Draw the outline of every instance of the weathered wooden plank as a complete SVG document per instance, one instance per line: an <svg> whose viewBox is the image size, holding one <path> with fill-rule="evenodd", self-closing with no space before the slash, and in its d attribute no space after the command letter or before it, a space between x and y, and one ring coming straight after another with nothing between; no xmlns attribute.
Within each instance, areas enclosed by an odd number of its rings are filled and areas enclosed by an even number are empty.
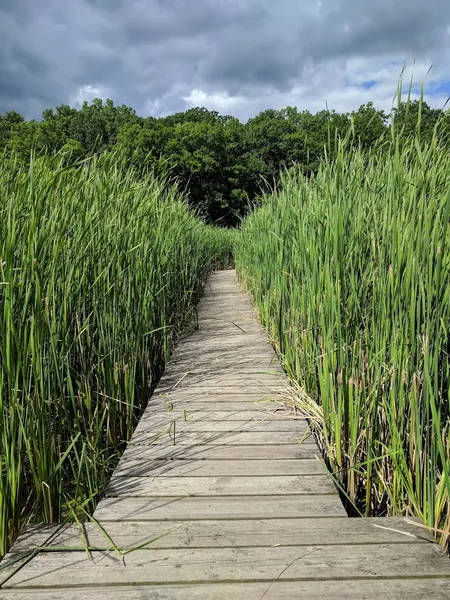
<svg viewBox="0 0 450 600"><path fill-rule="evenodd" d="M161 384L169 380L176 379L177 375L184 376L183 379L191 385L199 385L204 380L216 380L216 387L222 387L225 385L233 387L238 387L242 385L249 385L253 387L256 385L262 386L269 385L278 385L282 382L285 387L289 387L289 383L284 372L278 370L267 368L257 368L251 369L251 372L241 372L236 366L227 370L223 373L219 373L217 368L217 370L212 369L202 373L191 373L185 370L180 375L179 373L171 374L169 369L161 380Z"/></svg>
<svg viewBox="0 0 450 600"><path fill-rule="evenodd" d="M165 383L158 387L158 393L162 394L166 393L177 394L182 394L183 392L192 396L196 394L203 395L223 395L247 397L251 394L256 395L262 398L278 394L287 393L288 389L285 383L266 380L262 379L256 379L244 385L240 385L239 380L235 381L230 380L219 382L212 380L190 385L183 380Z"/></svg>
<svg viewBox="0 0 450 600"><path fill-rule="evenodd" d="M229 287L235 291L240 291L240 288L237 287L235 278L233 279L233 271L222 271L213 273L207 283L204 289L204 293L203 298L206 298L210 295L217 295L218 291L217 284L220 284L220 289ZM242 290L241 297L246 297L246 292Z"/></svg>
<svg viewBox="0 0 450 600"><path fill-rule="evenodd" d="M193 339L203 332L205 334L210 333L211 342L215 337L216 331L207 329L212 326L214 318L221 316L221 318L229 319L228 323L218 321L217 330L232 330L233 332L246 337L250 334L255 338L260 337L260 350L268 349L274 352L273 346L268 338L266 333L261 327L254 323L254 315L250 312L243 310L223 307L222 309L218 307L219 313L216 315L212 313L202 317L201 312L199 321L192 324L192 328L180 337L181 342L188 341ZM177 347L175 352L179 352L181 348ZM233 324L230 319L234 320Z"/></svg>
<svg viewBox="0 0 450 600"><path fill-rule="evenodd" d="M158 388L157 397L165 395L169 398L174 397L179 400L188 398L193 401L214 399L218 401L230 400L234 401L245 400L282 400L286 402L292 395L292 390L283 383L265 383L264 380L255 380L249 383L248 386L243 386L236 382L215 382L213 380L191 385L186 385L183 381L169 382Z"/></svg>
<svg viewBox="0 0 450 600"><path fill-rule="evenodd" d="M171 477L122 477L114 475L111 479L106 492L107 496L169 496L193 495L200 496L225 496L234 495L239 496L272 495L275 489L280 494L338 494L329 474L319 474L317 475L303 475L297 476L291 475L279 476L217 477L197 477L193 476Z"/></svg>
<svg viewBox="0 0 450 600"><path fill-rule="evenodd" d="M161 396L153 399L152 403L145 409L145 414L168 414L177 412L184 415L185 409L188 415L198 412L219 412L228 411L232 412L245 411L255 411L255 416L259 414L264 415L274 413L277 411L285 411L282 404L271 400L266 401L261 399L255 401L250 396L245 400L229 400L223 396L216 398L208 396L203 397L195 395L193 401L186 398L175 399Z"/></svg>
<svg viewBox="0 0 450 600"><path fill-rule="evenodd" d="M209 281L210 287L208 285L205 287L203 297L201 303L210 297L215 297L217 296L222 297L222 290L240 294L239 297L246 300L248 296L246 291L236 285L236 280L233 281L230 273L230 277L228 281L220 273L216 273L217 279L212 276Z"/></svg>
<svg viewBox="0 0 450 600"><path fill-rule="evenodd" d="M179 350L192 344L198 344L203 341L209 344L219 343L220 345L225 344L235 347L236 342L239 345L265 345L269 346L270 343L262 331L251 331L247 332L237 327L231 327L225 330L217 329L212 336L208 331L195 330L180 338L179 343Z"/></svg>
<svg viewBox="0 0 450 600"><path fill-rule="evenodd" d="M273 419L267 419L255 420L257 419L223 421L217 420L213 421L209 420L204 420L200 421L196 420L190 421L179 413L170 418L159 422L149 420L141 421L135 431L135 436L142 433L155 433L167 431L171 428L171 435L175 427L176 434L184 432L201 433L222 433L245 432L249 431L254 432L292 432L302 435L311 430L306 420L300 421Z"/></svg>
<svg viewBox="0 0 450 600"><path fill-rule="evenodd" d="M254 312L243 302L238 302L231 300L227 302L218 298L205 301L202 306L199 306L199 319L217 318L232 319L236 321L250 321L256 318Z"/></svg>
<svg viewBox="0 0 450 600"><path fill-rule="evenodd" d="M275 423L283 422L287 420L292 420L297 424L305 417L295 417L288 411L233 410L224 410L212 411L200 410L192 411L186 410L186 414L183 410L175 409L171 411L167 411L165 405L156 411L149 412L145 411L140 422L155 426L164 425L171 422L175 419L182 419L186 418L186 423L218 422L225 421L246 422L251 421L260 422L271 421Z"/></svg>
<svg viewBox="0 0 450 600"><path fill-rule="evenodd" d="M236 373L255 373L266 372L278 374L283 374L282 368L274 363L273 358L268 356L256 358L250 357L240 359L237 357L230 356L226 359L214 358L203 355L196 360L183 358L172 362L166 369L164 376L168 376L183 375L184 373L203 374L214 372L218 375L232 375Z"/></svg>
<svg viewBox="0 0 450 600"><path fill-rule="evenodd" d="M314 458L322 455L315 443L306 443L301 445L297 444L254 446L226 445L175 445L171 444L163 445L128 445L122 458L131 459L139 458L143 460L160 459L173 459L177 458L190 459L239 460L296 459L305 459Z"/></svg>
<svg viewBox="0 0 450 600"><path fill-rule="evenodd" d="M229 289L235 293L237 292L241 298L246 299L247 297L247 292L236 286L236 281L232 279L231 272L226 272L226 274L222 275L223 272L213 274L209 280L209 281L204 290L202 301L206 299L210 296L214 297L218 295L222 296L222 289L225 290ZM229 276L229 280L226 282L226 276Z"/></svg>
<svg viewBox="0 0 450 600"><path fill-rule="evenodd" d="M171 377L187 373L191 373L197 375L204 375L213 373L222 377L227 375L232 377L236 374L246 374L254 377L262 373L274 374L277 377L286 377L282 369L274 363L272 357L269 356L256 358L252 357L240 358L229 355L225 360L218 357L209 357L206 355L199 355L196 361L184 357L181 359L177 359L167 367L163 377Z"/></svg>
<svg viewBox="0 0 450 600"><path fill-rule="evenodd" d="M210 397L206 397L194 396L194 400L184 399L177 400L171 397L158 396L158 398L153 397L150 403L145 410L145 414L158 413L158 414L173 413L177 411L184 413L184 409L190 415L199 412L207 412L230 411L234 412L243 411L253 411L265 414L285 410L282 404L271 400L255 400L248 397L246 400L229 400L221 397L216 401ZM198 398L204 398L199 400Z"/></svg>
<svg viewBox="0 0 450 600"><path fill-rule="evenodd" d="M144 415L145 423L149 425L155 424L159 424L163 425L181 419L187 423L203 423L220 422L222 415L227 415L226 421L238 423L247 423L250 419L259 422L272 421L276 423L289 420L290 414L283 411L277 412L269 410L246 410L246 406L242 406L241 403L196 403L193 409L194 403L185 402L175 404L168 408L167 403L162 404L158 407L153 406L150 410L146 410ZM302 419L298 418L293 421L300 423L300 428Z"/></svg>
<svg viewBox="0 0 450 600"><path fill-rule="evenodd" d="M150 425L155 424L159 424L163 425L181 419L187 423L220 422L222 415L227 415L226 421L247 423L250 419L257 421L268 421L281 422L289 419L289 413L266 410L249 411L242 407L240 403L233 403L228 405L225 403L197 403L194 409L188 409L194 405L187 402L185 403L180 403L168 408L166 403L160 405L160 407L153 407L145 412L145 423ZM301 422L300 418L294 421ZM252 412L253 417L249 416Z"/></svg>
<svg viewBox="0 0 450 600"><path fill-rule="evenodd" d="M295 580L341 579L344 573L347 579L357 578L418 577L446 577L449 573L448 558L438 546L433 544L394 544L342 545L254 548L161 549L143 549L127 554L125 559L112 552L92 552L91 559L84 552L68 553L55 552L39 554L12 577L4 587L30 587L49 586L59 587L146 583L209 582ZM4 574L8 574L8 561L6 561Z"/></svg>
<svg viewBox="0 0 450 600"><path fill-rule="evenodd" d="M193 389L183 388L165 392L158 392L152 397L151 404L159 402L163 404L171 403L174 405L179 403L188 401L191 403L202 402L206 403L219 402L250 402L265 405L280 405L287 398L285 390L279 391L275 391L265 388L258 387L246 388L244 392L242 388L223 387L200 387Z"/></svg>
<svg viewBox="0 0 450 600"><path fill-rule="evenodd" d="M213 274L206 285L204 289L204 294L202 299L207 298L211 295L214 296L218 294L219 292L217 285L218 283L220 285L220 293L222 289L226 290L228 287L235 292L239 292L241 298L246 298L246 293L244 290L240 291L240 289L236 284L236 280L233 281L232 275L232 271L227 271L223 272L217 272ZM229 277L228 281L227 282L226 277Z"/></svg>
<svg viewBox="0 0 450 600"><path fill-rule="evenodd" d="M251 500L247 497L232 496L222 497L162 497L106 498L101 501L93 515L102 522L116 521L210 520L214 519L225 520L287 518L317 517L318 513L322 517L332 517L347 516L344 508L334 495L276 495L274 490L273 496L253 496Z"/></svg>
<svg viewBox="0 0 450 600"><path fill-rule="evenodd" d="M186 349L181 350L176 348L170 360L169 365L183 361L191 364L204 363L209 359L215 361L223 360L225 365L229 361L235 361L242 360L244 365L247 361L255 361L268 359L275 363L277 359L272 348L267 345L263 345L250 354L241 351L233 347L225 350L221 350L197 353L197 351Z"/></svg>
<svg viewBox="0 0 450 600"><path fill-rule="evenodd" d="M188 417L198 412L205 413L212 413L228 411L231 412L238 412L253 411L255 406L254 402L248 399L243 401L235 400L228 401L222 398L216 402L214 399L199 399L192 401L183 399L174 401L160 397L148 406L145 412L146 415L158 414L165 415L184 415L185 410ZM263 401L259 402L255 411L255 416L274 414L277 410L283 411L282 405L271 401L267 402ZM279 409L275 408L280 405Z"/></svg>
<svg viewBox="0 0 450 600"><path fill-rule="evenodd" d="M255 315L248 311L248 316L237 315L231 311L227 313L222 312L208 313L207 315L198 317L197 324L199 330L205 330L205 329L214 331L218 328L225 328L234 327L240 330L250 326L253 327L264 336L266 336L265 330Z"/></svg>
<svg viewBox="0 0 450 600"><path fill-rule="evenodd" d="M169 409L166 403L159 408L150 411L146 411L144 424L150 426L163 426L171 423L175 420L182 420L187 423L205 423L220 422L222 414L229 416L225 420L236 423L247 423L250 419L259 422L272 421L276 423L288 420L290 416L280 412L280 416L271 411L255 411L253 417L249 417L249 413L254 411L239 410L233 410L233 406L225 403L218 403L198 404L194 410L188 408L193 405L186 402L174 405ZM233 403L237 409L241 408L239 403ZM296 422L301 422L301 419L295 419ZM300 423L299 428L303 427ZM244 415L248 415L246 419ZM229 410L222 410L224 408Z"/></svg>
<svg viewBox="0 0 450 600"><path fill-rule="evenodd" d="M231 281L227 282L221 281L214 282L212 279L211 282L214 287L209 290L205 290L199 306L203 314L208 311L204 309L210 304L214 307L216 302L217 301L230 306L234 306L236 304L242 304L248 307L252 306L246 293L235 286L235 284Z"/></svg>
<svg viewBox="0 0 450 600"><path fill-rule="evenodd" d="M211 383L215 382L214 387L221 388L225 388L232 387L236 388L241 387L240 394L246 391L241 386L246 380L253 389L257 385L257 391L262 391L266 392L274 386L277 388L283 383L282 392L289 388L283 372L278 372L272 367L252 367L245 369L246 373L243 372L237 373L237 366L234 364L229 367L225 366L221 371L217 367L217 372L212 372L207 369L200 368L191 370L184 365L182 368L174 368L170 370L164 378L164 386L170 384L179 386L178 381L184 381L183 388L188 384L193 387L206 386L210 387Z"/></svg>
<svg viewBox="0 0 450 600"><path fill-rule="evenodd" d="M208 330L197 330L180 339L179 344L180 349L192 347L201 345L204 352L204 346L230 346L235 348L242 347L251 347L255 346L259 347L268 343L267 338L263 338L261 332L253 330L240 330L235 327L226 329L217 329L213 336Z"/></svg>
<svg viewBox="0 0 450 600"><path fill-rule="evenodd" d="M184 351L196 351L205 354L208 350L215 351L231 351L229 350L240 351L244 356L249 355L253 352L270 351L272 347L268 340L262 341L260 334L251 333L245 334L236 333L232 335L227 333L214 335L210 335L206 332L196 332L178 342L178 347L177 349L178 355Z"/></svg>
<svg viewBox="0 0 450 600"><path fill-rule="evenodd" d="M230 360L228 365L224 360L215 359L214 361L205 357L204 361L199 361L195 362L191 360L177 363L171 363L166 369L164 376L172 377L176 375L190 374L191 375L204 375L212 373L219 376L228 375L233 376L237 374L241 375L245 374L249 375L263 373L274 373L281 376L284 373L281 366L274 364L272 360L266 357L258 360L252 359L244 359L240 361L234 358Z"/></svg>
<svg viewBox="0 0 450 600"><path fill-rule="evenodd" d="M201 323L203 322L215 324L228 323L232 324L239 323L237 324L246 323L253 323L259 327L265 336L265 331L260 322L252 306L248 302L245 311L250 316L243 316L238 313L235 313L232 308L229 308L225 311L218 311L215 307L215 301L212 301L212 305L209 310L203 310L202 306L198 312L197 322ZM204 308L206 309L206 304Z"/></svg>
<svg viewBox="0 0 450 600"><path fill-rule="evenodd" d="M272 359L268 356L257 359L253 357L248 357L241 362L236 358L230 356L229 365L225 360L214 359L215 362L207 361L207 355L201 357L196 361L184 362L189 367L183 369L183 372L206 376L217 377L219 381L228 378L236 380L253 379L257 379L261 376L272 375L273 378L282 379L288 384L288 379L286 375L279 365L274 364ZM174 365L170 364L163 375L163 379L171 375L174 370ZM197 363L200 363L201 368L197 368Z"/></svg>
<svg viewBox="0 0 450 600"><path fill-rule="evenodd" d="M218 307L225 309L232 310L236 313L240 310L245 311L252 311L251 305L245 297L232 293L227 292L226 288L222 288L222 283L220 294L211 295L205 294L199 304L199 314L203 316L211 314L217 314Z"/></svg>
<svg viewBox="0 0 450 600"><path fill-rule="evenodd" d="M177 434L185 431L202 433L250 431L255 432L294 432L301 435L310 430L306 420L296 420L264 419L258 420L254 419L250 419L246 421L227 420L215 421L200 421L196 420L191 422L180 415L179 417L174 416L168 421L159 424L159 430L164 431L169 427L173 427L174 422ZM153 432L158 431L158 423L152 420L142 419L135 431L135 435L142 432Z"/></svg>
<svg viewBox="0 0 450 600"><path fill-rule="evenodd" d="M204 294L199 304L199 313L203 314L208 314L209 310L215 310L217 303L232 308L236 306L243 306L248 310L252 305L244 291L244 293L231 282L227 283L221 281L213 284L218 287L212 291L205 290Z"/></svg>
<svg viewBox="0 0 450 600"><path fill-rule="evenodd" d="M210 299L204 298L198 310L198 320L204 320L210 318L218 318L238 320L253 320L257 318L254 310L245 300L227 299L227 300L219 298Z"/></svg>
<svg viewBox="0 0 450 600"><path fill-rule="evenodd" d="M264 330L260 323L256 313L248 302L247 306L244 310L246 314L243 316L238 312L234 311L233 306L228 306L222 311L218 311L216 307L216 301L222 302L220 298L210 301L208 308L206 304L207 299L205 296L205 306L199 306L198 317L199 322L205 321L218 322L230 322L234 323L240 320L245 322L246 320L254 323L261 327L264 334Z"/></svg>
<svg viewBox="0 0 450 600"><path fill-rule="evenodd" d="M166 397L175 396L178 398L188 398L194 401L197 396L203 399L209 397L220 397L227 396L235 401L249 399L255 401L259 400L272 401L277 401L285 400L289 389L285 386L275 389L274 386L267 386L258 382L244 387L238 385L197 386L191 389L176 389L172 391L163 391L158 388L154 395L157 397L166 396Z"/></svg>
<svg viewBox="0 0 450 600"><path fill-rule="evenodd" d="M285 374L280 368L273 365L267 357L266 359L239 364L236 360L230 361L229 364L218 360L198 364L192 362L179 365L171 365L166 371L162 379L171 381L175 379L185 378L189 377L192 384L201 382L203 380L217 377L220 383L230 381L242 381L244 377L253 380L260 381L262 374L264 377L271 376L279 382L284 378L284 382L288 387L288 381Z"/></svg>
<svg viewBox="0 0 450 600"><path fill-rule="evenodd" d="M128 458L121 460L113 473L117 476L127 476L168 477L189 475L199 477L215 477L245 476L308 475L321 474L326 474L326 469L322 460L315 459L295 460L229 460L181 459L166 460L144 459L140 458L134 459Z"/></svg>
<svg viewBox="0 0 450 600"><path fill-rule="evenodd" d="M181 379L185 383L193 386L204 385L215 382L216 387L222 387L227 386L236 387L249 385L253 387L256 385L261 386L268 386L284 384L285 388L289 386L286 376L282 371L264 367L247 369L243 373L234 364L232 368L226 369L221 374L218 369L206 370L203 372L197 373L184 369L180 372L172 373L169 369L161 381L165 385L173 380L177 381Z"/></svg>
<svg viewBox="0 0 450 600"><path fill-rule="evenodd" d="M154 429L161 430L165 429L175 422L177 431L227 431L250 430L257 431L272 430L285 431L294 430L302 433L308 430L309 425L306 419L291 420L263 414L245 418L240 418L247 412L235 413L228 411L204 411L191 414L187 412L178 410L169 412L165 412L160 415L146 415L137 426L136 431L141 431ZM221 418L222 414L228 418ZM209 413L213 418L208 418Z"/></svg>
<svg viewBox="0 0 450 600"><path fill-rule="evenodd" d="M244 356L240 353L232 351L225 352L197 353L196 352L173 355L171 361L166 367L168 372L173 369L182 369L186 371L205 370L209 370L214 369L218 371L232 372L239 369L251 369L255 368L276 370L278 372L282 371L275 361L274 356L268 353L255 353Z"/></svg>
<svg viewBox="0 0 450 600"><path fill-rule="evenodd" d="M220 299L225 297L228 295L233 296L235 295L243 301L247 301L247 305L251 305L247 300L248 297L246 291L236 286L236 282L231 279L227 281L219 277L216 281L212 277L210 280L211 286L209 289L208 286L204 289L204 293L200 303L206 302L210 298L214 299L218 298Z"/></svg>
<svg viewBox="0 0 450 600"><path fill-rule="evenodd" d="M273 358L273 351L270 345L263 345L257 341L250 344L241 338L234 336L236 338L233 343L225 338L206 342L197 338L179 345L177 352L174 356L174 359L185 359L189 356L195 356L200 360L205 359L210 353L211 359L219 357L220 353L231 353L240 354L243 359L253 358L257 355L263 358Z"/></svg>
<svg viewBox="0 0 450 600"><path fill-rule="evenodd" d="M29 590L22 587L19 591L3 590L1 600L76 600L243 600L314 600L349 600L349 598L360 600L422 600L429 597L435 600L449 600L448 590L449 580L444 578L419 580L415 579L395 579L381 580L371 579L327 581L297 581L287 582L283 581L239 583L226 583L163 585L121 587L71 588L69 594L65 590L48 588Z"/></svg>
<svg viewBox="0 0 450 600"><path fill-rule="evenodd" d="M255 352L259 351L265 347L270 348L269 342L263 343L256 334L242 336L238 334L232 336L226 335L212 337L205 334L201 335L199 334L179 342L178 352L183 352L183 350L194 351L205 353L209 351L217 351L233 349L242 352L243 356L250 355Z"/></svg>
<svg viewBox="0 0 450 600"><path fill-rule="evenodd" d="M246 410L284 411L288 410L289 399L287 398L285 393L277 393L243 392L231 394L227 391L215 390L211 390L204 392L195 392L187 390L178 390L175 392L161 393L157 393L152 396L145 412L155 410L165 409L170 410L182 404L188 404L192 407L191 412L200 409L204 409L216 403L226 403L215 410L227 411ZM229 407L225 406L228 402Z"/></svg>
<svg viewBox="0 0 450 600"><path fill-rule="evenodd" d="M209 323L207 325L203 322L198 323L197 328L182 340L196 341L197 339L210 338L214 337L214 340L219 340L223 338L230 338L236 336L245 340L251 336L253 340L260 336L261 336L263 344L267 343L267 338L260 326L254 324L248 321L247 323L241 323L241 325L231 323L227 324L222 323L217 325Z"/></svg>
<svg viewBox="0 0 450 600"><path fill-rule="evenodd" d="M120 549L132 549L151 541L149 548L265 547L278 546L326 545L355 544L429 543L431 537L424 535L423 530L399 518L350 519L346 517L334 518L272 519L248 520L204 521L108 522L104 525L107 536L95 523L85 523L80 527L72 525L65 528L48 543L49 538L55 529L55 525L29 525L17 540L14 549L15 553L30 551L44 545L50 548L61 547L73 550L84 550L86 545L93 549L104 550L113 549L107 534Z"/></svg>
<svg viewBox="0 0 450 600"><path fill-rule="evenodd" d="M184 444L193 445L215 444L222 445L226 444L233 445L272 445L300 443L302 439L302 433L298 432L278 432L274 431L264 432L255 431L235 432L194 432L188 431L174 432L145 432L136 432L130 443L131 445L146 444L158 445L161 444L170 444L177 445ZM313 443L312 437L308 439L309 442Z"/></svg>
<svg viewBox="0 0 450 600"><path fill-rule="evenodd" d="M211 292L206 291L199 303L199 314L203 316L217 310L216 308L218 304L222 307L231 309L235 309L237 307L241 307L246 310L251 310L255 313L255 308L251 305L245 293L241 293L239 289L233 288L233 283L225 284L219 281L216 285L221 288Z"/></svg>
<svg viewBox="0 0 450 600"><path fill-rule="evenodd" d="M189 385L198 385L207 382L216 381L218 388L223 384L237 386L240 384L261 385L269 385L283 383L288 387L288 381L285 374L281 369L251 366L246 368L243 367L239 368L235 363L231 367L222 369L213 367L208 369L178 369L168 368L160 382L166 384L173 381L177 382L180 380Z"/></svg>
<svg viewBox="0 0 450 600"><path fill-rule="evenodd" d="M265 337L265 332L261 325L256 323L250 319L241 319L234 322L230 320L227 321L223 319L209 319L207 320L203 319L197 322L197 328L193 331L203 333L213 333L214 335L217 333L244 334L257 334Z"/></svg>
<svg viewBox="0 0 450 600"><path fill-rule="evenodd" d="M200 344L195 347L191 347L187 343L182 346L177 346L172 356L172 360L204 360L209 354L212 360L220 358L220 354L223 354L224 361L235 358L240 355L242 359L270 359L273 361L277 360L272 344L253 342L250 344L244 340L239 338L235 338L235 344L225 347L212 348L210 343L208 348L203 348ZM195 338L191 338L190 342L195 341Z"/></svg>
<svg viewBox="0 0 450 600"><path fill-rule="evenodd" d="M203 306L199 307L198 316L197 320L192 322L192 326L197 327L201 323L214 325L218 328L225 326L236 326L240 327L248 325L253 325L259 328L260 333L265 336L264 328L261 326L255 313L248 305L246 306L241 302L237 302L231 298L229 302L219 299L212 299L205 302Z"/></svg>
<svg viewBox="0 0 450 600"><path fill-rule="evenodd" d="M282 372L282 368L276 364L273 357L269 355L249 356L244 358L237 353L228 353L224 356L217 355L215 356L202 355L200 356L196 355L196 358L183 356L173 358L166 368L166 372L176 371L180 370L196 372L209 371L213 369L219 372L233 372L239 370L244 373L247 369L270 369L278 372Z"/></svg>
<svg viewBox="0 0 450 600"><path fill-rule="evenodd" d="M161 393L183 390L189 390L194 393L202 389L208 391L219 389L227 392L232 389L243 391L249 386L249 389L262 394L277 392L285 392L289 389L286 383L283 379L268 375L240 376L234 377L229 375L213 377L209 374L199 375L193 375L182 373L163 380L158 388L158 392Z"/></svg>
<svg viewBox="0 0 450 600"><path fill-rule="evenodd" d="M215 310L217 303L234 308L236 306L242 306L248 309L252 306L244 291L243 294L240 289L233 286L233 282L226 283L221 281L213 284L218 288L215 290L210 291L206 290L199 304L199 312L202 314L208 314L209 310Z"/></svg>

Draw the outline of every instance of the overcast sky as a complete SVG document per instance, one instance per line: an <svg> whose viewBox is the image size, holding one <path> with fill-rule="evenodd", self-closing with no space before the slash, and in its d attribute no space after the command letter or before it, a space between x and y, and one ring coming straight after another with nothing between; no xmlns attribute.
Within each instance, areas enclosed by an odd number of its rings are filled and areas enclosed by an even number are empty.
<svg viewBox="0 0 450 600"><path fill-rule="evenodd" d="M233 114L244 120L267 108L279 108L289 105L316 111L328 106L340 111L353 109L368 101L387 109L391 106L401 68L406 63L410 68L415 60L415 84L419 83L433 64L433 68L426 80L427 101L434 106L443 106L450 93L450 0L0 0L0 113L13 109L28 117L39 118L42 109L64 103L76 106L95 97L109 98L134 107L139 114L159 116L200 105L222 113Z"/></svg>

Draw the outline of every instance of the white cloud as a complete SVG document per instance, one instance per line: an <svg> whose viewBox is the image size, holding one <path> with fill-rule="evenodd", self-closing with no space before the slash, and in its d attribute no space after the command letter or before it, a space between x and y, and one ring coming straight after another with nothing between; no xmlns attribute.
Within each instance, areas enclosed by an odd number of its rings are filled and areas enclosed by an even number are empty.
<svg viewBox="0 0 450 600"><path fill-rule="evenodd" d="M201 106L227 114L236 115L244 121L268 107L278 109L288 106L296 106L301 110L309 110L315 112L327 108L342 112L351 111L368 102L372 102L379 108L389 112L396 101L397 88L403 68L401 63L393 62L389 63L378 59L352 59L344 62L328 63L310 71L305 80L294 83L291 89L284 91L268 88L254 95L230 95L226 91L208 92L201 89L194 89L182 98L190 107ZM412 75L414 89L424 82L425 98L432 107L443 107L447 99L446 94L429 94L437 80L441 80L442 74L437 78L432 76L433 72L425 79L431 65L424 63L417 63L413 66L406 66L403 75L403 89L409 86ZM412 99L419 98L419 93L412 93ZM363 86L370 81L370 87Z"/></svg>
<svg viewBox="0 0 450 600"><path fill-rule="evenodd" d="M189 95L183 96L183 100L191 107L199 106L203 106L211 110L215 110L223 114L236 114L246 109L250 109L253 102L252 100L241 96L231 96L226 92L217 92L209 94L199 89L193 89Z"/></svg>
<svg viewBox="0 0 450 600"><path fill-rule="evenodd" d="M80 87L77 91L75 96L71 99L71 105L75 107L81 107L84 102L90 103L93 99L98 98L105 99L108 97L108 93L107 89L100 86L99 87L91 85L85 85Z"/></svg>

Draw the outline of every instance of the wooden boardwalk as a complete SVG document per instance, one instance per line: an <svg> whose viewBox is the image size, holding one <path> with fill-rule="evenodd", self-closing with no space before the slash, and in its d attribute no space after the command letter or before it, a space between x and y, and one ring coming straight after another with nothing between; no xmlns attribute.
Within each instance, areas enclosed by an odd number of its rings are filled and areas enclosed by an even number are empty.
<svg viewBox="0 0 450 600"><path fill-rule="evenodd" d="M93 522L84 525L82 536L78 527L29 526L3 562L2 580L24 561L24 566L9 579L0 591L1 600L89 600L202 600L206 599L245 600L343 599L347 598L388 599L450 598L450 560L420 529L399 519L348 519L304 418L295 417L280 402L288 383L246 296L237 287L233 270L213 274L199 309L199 329L181 341L112 478L105 497L99 504ZM29 560L29 551L45 546ZM112 550L111 539L122 554Z"/></svg>

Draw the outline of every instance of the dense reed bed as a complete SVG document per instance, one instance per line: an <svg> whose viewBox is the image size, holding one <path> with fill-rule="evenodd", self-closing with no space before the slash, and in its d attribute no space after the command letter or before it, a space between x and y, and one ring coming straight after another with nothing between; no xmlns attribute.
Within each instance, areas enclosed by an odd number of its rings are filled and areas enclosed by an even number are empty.
<svg viewBox="0 0 450 600"><path fill-rule="evenodd" d="M176 189L152 178L136 181L133 172L121 169L119 157L106 155L71 169L39 159L28 170L5 158L0 164L0 553L4 554L23 523L31 517L37 521L56 522L69 515L92 510L124 443L128 439L170 352L171 344L192 312L201 284L213 263L228 263L231 245L231 233L205 226L189 210Z"/></svg>
<svg viewBox="0 0 450 600"><path fill-rule="evenodd" d="M424 146L417 138L400 144L394 137L378 149L365 153L339 142L335 161L324 161L316 178L307 179L294 169L284 175L280 193L265 198L262 207L245 220L235 260L241 278L254 296L263 321L279 349L289 374L299 384L298 400L317 427L329 464L347 498L362 515L414 514L437 534L444 546L450 534L450 353L450 157L435 140Z"/></svg>

